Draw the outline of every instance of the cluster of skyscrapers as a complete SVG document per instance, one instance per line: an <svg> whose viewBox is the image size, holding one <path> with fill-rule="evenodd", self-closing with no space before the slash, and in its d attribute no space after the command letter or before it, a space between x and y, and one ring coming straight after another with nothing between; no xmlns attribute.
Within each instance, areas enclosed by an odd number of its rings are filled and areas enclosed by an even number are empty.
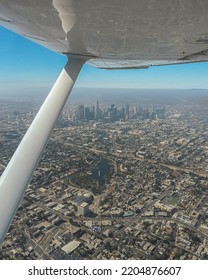
<svg viewBox="0 0 208 280"><path fill-rule="evenodd" d="M133 119L143 119L141 120L150 119L161 119L165 118L165 108L163 107L158 108L154 106L151 109L147 108L139 107L135 106L131 106L128 104L122 107L118 107L114 104L111 104L110 107L104 108L100 108L98 100L96 104L97 105L88 106L82 105L78 106L77 110L76 111L76 120L80 121L101 120L105 122L126 121L124 120Z"/></svg>

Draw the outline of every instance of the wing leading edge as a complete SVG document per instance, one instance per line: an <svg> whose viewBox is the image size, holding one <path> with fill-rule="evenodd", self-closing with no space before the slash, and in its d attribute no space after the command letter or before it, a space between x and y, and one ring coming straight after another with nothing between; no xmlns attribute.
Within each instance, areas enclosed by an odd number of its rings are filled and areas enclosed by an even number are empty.
<svg viewBox="0 0 208 280"><path fill-rule="evenodd" d="M2 0L0 3L0 21L3 26L39 44L54 51L70 55L82 55L90 57L89 63L96 67L109 69L136 68L145 68L153 66L204 61L208 61L208 2L205 0L194 1L196 0L171 1L161 0L156 1L146 0L133 1L117 0L108 0L104 1L98 0L55 0L51 1L31 0L26 1L20 0Z"/></svg>

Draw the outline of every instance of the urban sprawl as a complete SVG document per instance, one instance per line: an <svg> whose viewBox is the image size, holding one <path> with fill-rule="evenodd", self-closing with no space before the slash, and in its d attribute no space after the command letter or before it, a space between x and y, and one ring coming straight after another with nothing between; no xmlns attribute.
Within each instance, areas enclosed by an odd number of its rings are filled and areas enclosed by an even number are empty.
<svg viewBox="0 0 208 280"><path fill-rule="evenodd" d="M39 164L36 170L0 251L0 259L182 259L208 259L208 200L207 196L208 182L208 145L207 141L208 129L207 106L193 104L171 105L151 105L141 106L133 104L125 104L121 106L114 104L103 105L102 102L96 102L90 106L84 105L73 107L66 107L59 119ZM30 104L18 104L4 101L0 106L0 172L2 173L5 167L37 112L37 107Z"/></svg>

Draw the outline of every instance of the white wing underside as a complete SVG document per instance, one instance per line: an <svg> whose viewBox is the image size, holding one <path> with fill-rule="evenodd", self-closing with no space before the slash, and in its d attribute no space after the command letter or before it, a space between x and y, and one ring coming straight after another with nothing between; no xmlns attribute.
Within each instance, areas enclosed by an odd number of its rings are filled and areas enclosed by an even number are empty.
<svg viewBox="0 0 208 280"><path fill-rule="evenodd" d="M145 68L151 66L186 63L208 60L208 1L204 0L176 0L172 1L162 0L71 0L2 0L0 3L0 24L13 31L23 36L32 40L41 45L54 51L72 56L86 56L90 58L89 63L99 68L117 69L122 68Z"/></svg>

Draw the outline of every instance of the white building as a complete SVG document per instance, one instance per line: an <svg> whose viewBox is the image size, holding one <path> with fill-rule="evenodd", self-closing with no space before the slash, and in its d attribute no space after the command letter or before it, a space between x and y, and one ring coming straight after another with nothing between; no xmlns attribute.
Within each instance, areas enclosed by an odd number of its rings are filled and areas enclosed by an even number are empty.
<svg viewBox="0 0 208 280"><path fill-rule="evenodd" d="M89 204L85 202L82 202L81 204L77 206L78 215L79 213L81 216L85 216L89 211Z"/></svg>

